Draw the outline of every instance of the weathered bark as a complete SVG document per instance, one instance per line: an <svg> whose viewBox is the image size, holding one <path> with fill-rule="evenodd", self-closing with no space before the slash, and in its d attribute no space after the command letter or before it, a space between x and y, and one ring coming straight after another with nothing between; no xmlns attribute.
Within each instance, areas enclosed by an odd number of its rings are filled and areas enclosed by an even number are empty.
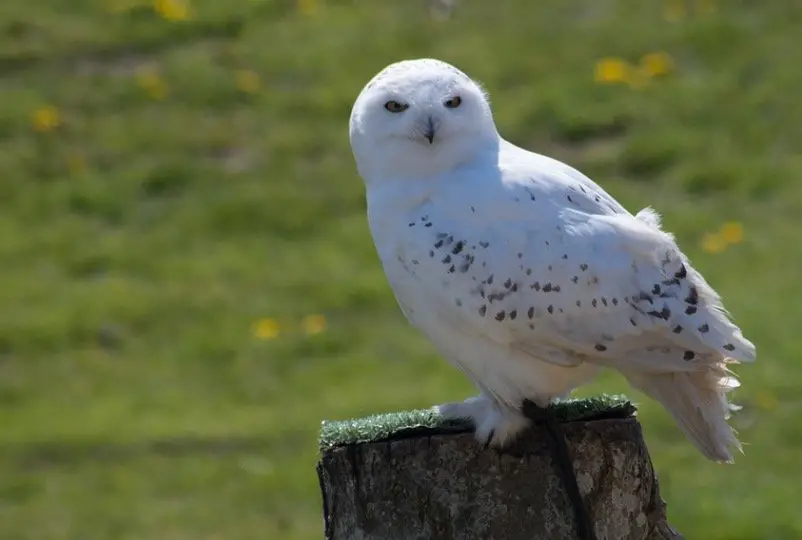
<svg viewBox="0 0 802 540"><path fill-rule="evenodd" d="M548 433L543 425L536 425L513 446L500 452L477 445L471 433L415 433L378 441L347 444L324 449L318 467L324 504L325 534L326 540L378 540L577 539L574 512L559 475ZM561 423L569 447L578 484L598 540L671 540L683 538L667 524L656 476L637 421L633 416Z"/></svg>

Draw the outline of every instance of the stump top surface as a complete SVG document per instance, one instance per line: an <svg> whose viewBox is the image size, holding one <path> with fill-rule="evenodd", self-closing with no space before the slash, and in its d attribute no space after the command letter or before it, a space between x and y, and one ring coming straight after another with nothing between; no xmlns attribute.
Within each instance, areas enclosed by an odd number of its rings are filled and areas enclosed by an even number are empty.
<svg viewBox="0 0 802 540"><path fill-rule="evenodd" d="M319 442L321 450L348 445L427 435L465 432L474 429L470 421L449 421L439 416L431 409L394 412L353 419L322 422ZM560 422L587 421L600 419L625 418L633 415L636 409L627 397L618 395L602 395L589 398L558 400L551 405L556 416Z"/></svg>

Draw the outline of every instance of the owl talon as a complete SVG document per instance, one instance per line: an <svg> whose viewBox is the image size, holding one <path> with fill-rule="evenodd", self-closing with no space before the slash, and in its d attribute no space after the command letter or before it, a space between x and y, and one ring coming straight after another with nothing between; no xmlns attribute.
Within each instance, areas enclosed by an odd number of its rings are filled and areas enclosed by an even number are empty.
<svg viewBox="0 0 802 540"><path fill-rule="evenodd" d="M483 445L485 450L487 450L491 448L491 442L493 439L495 432L495 430L491 430L488 436Z"/></svg>
<svg viewBox="0 0 802 540"><path fill-rule="evenodd" d="M475 439L486 448L502 448L506 446L523 430L530 424L529 420L522 416L518 411L502 406L497 405L494 401L482 395L467 398L464 402L442 404L435 407L436 412L448 419L470 419L475 427Z"/></svg>

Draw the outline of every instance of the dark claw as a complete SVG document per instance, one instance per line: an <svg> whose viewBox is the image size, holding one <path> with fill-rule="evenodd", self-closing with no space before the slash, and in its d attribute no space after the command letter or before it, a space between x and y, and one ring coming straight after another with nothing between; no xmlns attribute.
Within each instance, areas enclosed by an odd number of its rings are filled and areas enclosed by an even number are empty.
<svg viewBox="0 0 802 540"><path fill-rule="evenodd" d="M494 430L491 430L486 441L484 445L484 449L487 450L490 448L490 445L494 435Z"/></svg>

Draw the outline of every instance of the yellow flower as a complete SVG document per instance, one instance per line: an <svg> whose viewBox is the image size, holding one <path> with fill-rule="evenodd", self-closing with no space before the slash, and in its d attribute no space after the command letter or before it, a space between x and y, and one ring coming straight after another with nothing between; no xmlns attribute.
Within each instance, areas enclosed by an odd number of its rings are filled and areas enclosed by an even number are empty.
<svg viewBox="0 0 802 540"><path fill-rule="evenodd" d="M687 13L684 0L668 0L664 6L663 14L665 19L670 22L677 22L685 18Z"/></svg>
<svg viewBox="0 0 802 540"><path fill-rule="evenodd" d="M319 6L318 0L297 0L297 5L299 12L303 15L308 16L312 16L316 14L318 10Z"/></svg>
<svg viewBox="0 0 802 540"><path fill-rule="evenodd" d="M280 328L278 323L276 320L269 318L261 318L253 325L252 332L256 338L262 340L271 340L277 338L280 332Z"/></svg>
<svg viewBox="0 0 802 540"><path fill-rule="evenodd" d="M728 244L736 244L743 241L743 227L741 223L737 222L727 222L722 225L719 233L723 240Z"/></svg>
<svg viewBox="0 0 802 540"><path fill-rule="evenodd" d="M35 130L42 133L51 132L58 128L61 123L61 118L60 111L54 106L50 105L46 105L40 107L33 112L32 117L32 123Z"/></svg>
<svg viewBox="0 0 802 540"><path fill-rule="evenodd" d="M316 314L314 315L310 315L304 318L303 323L304 330L307 334L311 335L318 334L326 330L327 322L323 315Z"/></svg>
<svg viewBox="0 0 802 540"><path fill-rule="evenodd" d="M147 92L151 99L158 100L163 100L167 94L167 85L159 75L159 74L150 68L139 73L137 77L138 85Z"/></svg>
<svg viewBox="0 0 802 540"><path fill-rule="evenodd" d="M166 20L171 21L179 21L188 20L190 17L190 12L187 0L154 0L153 10Z"/></svg>
<svg viewBox="0 0 802 540"><path fill-rule="evenodd" d="M595 71L595 81L601 83L607 84L625 82L629 75L630 67L625 61L619 58L604 58L596 62Z"/></svg>
<svg viewBox="0 0 802 540"><path fill-rule="evenodd" d="M704 250L710 253L719 253L725 250L729 245L742 243L744 235L742 223L731 221L733 222L725 222L716 233L707 233L702 240L702 246Z"/></svg>
<svg viewBox="0 0 802 540"><path fill-rule="evenodd" d="M253 94L257 93L261 86L261 80L258 74L250 70L239 70L236 74L236 84L238 89L244 93Z"/></svg>
<svg viewBox="0 0 802 540"><path fill-rule="evenodd" d="M702 247L706 252L714 254L723 252L727 246L726 240L718 233L706 233L702 240Z"/></svg>
<svg viewBox="0 0 802 540"><path fill-rule="evenodd" d="M644 55L641 60L641 67L648 76L653 77L665 75L673 71L674 66L674 62L671 56L664 52L657 52Z"/></svg>

